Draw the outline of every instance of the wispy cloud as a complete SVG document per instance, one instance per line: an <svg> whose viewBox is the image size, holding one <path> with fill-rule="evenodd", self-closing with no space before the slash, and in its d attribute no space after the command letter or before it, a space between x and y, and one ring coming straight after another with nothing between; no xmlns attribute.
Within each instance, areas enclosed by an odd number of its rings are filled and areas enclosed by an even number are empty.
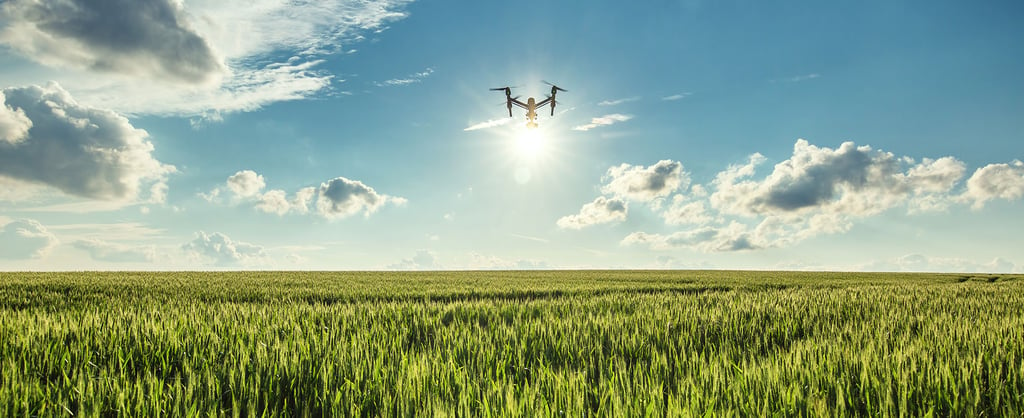
<svg viewBox="0 0 1024 418"><path fill-rule="evenodd" d="M611 106L618 105L623 103L632 102L640 100L640 96L636 96L632 97L610 100L605 100L598 103L599 106Z"/></svg>
<svg viewBox="0 0 1024 418"><path fill-rule="evenodd" d="M421 82L422 80L431 75L434 71L433 69L428 67L424 71L412 74L404 78L397 78L386 80L382 82L376 82L375 84L380 87L389 86L399 86L417 83Z"/></svg>
<svg viewBox="0 0 1024 418"><path fill-rule="evenodd" d="M478 123L470 126L464 129L464 131L472 131L482 129L486 129L494 127L501 126L507 124L512 121L512 118L501 118L499 119L493 119L483 122Z"/></svg>
<svg viewBox="0 0 1024 418"><path fill-rule="evenodd" d="M683 93L675 94L667 96L662 97L661 100L666 101L674 101L683 99L692 95L693 93L689 92L685 92Z"/></svg>
<svg viewBox="0 0 1024 418"><path fill-rule="evenodd" d="M633 118L633 115L617 114L610 114L593 118L589 124L580 125L572 128L573 130L582 131L587 131L594 128L602 126L606 126L621 122L627 121Z"/></svg>
<svg viewBox="0 0 1024 418"><path fill-rule="evenodd" d="M821 75L817 73L811 73L809 74L799 75L787 78L776 80L772 80L773 83L778 81L785 82L798 82L815 79L821 77Z"/></svg>

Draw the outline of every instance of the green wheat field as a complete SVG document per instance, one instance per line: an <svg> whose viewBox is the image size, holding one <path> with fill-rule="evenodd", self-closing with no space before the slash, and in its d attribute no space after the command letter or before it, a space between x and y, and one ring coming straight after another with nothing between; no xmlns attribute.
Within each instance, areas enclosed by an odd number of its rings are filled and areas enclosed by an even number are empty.
<svg viewBox="0 0 1024 418"><path fill-rule="evenodd" d="M62 416L502 416L1022 416L1024 412L1024 277L1009 275L815 273L707 271L633 271L475 272L218 272L0 273L0 417Z"/></svg>

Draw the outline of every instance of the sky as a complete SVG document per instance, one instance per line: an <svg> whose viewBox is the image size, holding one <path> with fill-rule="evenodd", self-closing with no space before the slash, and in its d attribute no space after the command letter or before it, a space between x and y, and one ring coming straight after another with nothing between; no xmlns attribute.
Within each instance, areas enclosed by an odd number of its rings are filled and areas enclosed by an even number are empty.
<svg viewBox="0 0 1024 418"><path fill-rule="evenodd" d="M993 272L1024 272L1024 47L1024 4L1016 1L790 1L520 2L208 0L5 0L0 3L0 270L383 270L632 268ZM527 129L525 111L515 107L510 119L500 87L513 86L512 95L542 101L551 90L544 80L561 86L554 108L538 109L537 129Z"/></svg>

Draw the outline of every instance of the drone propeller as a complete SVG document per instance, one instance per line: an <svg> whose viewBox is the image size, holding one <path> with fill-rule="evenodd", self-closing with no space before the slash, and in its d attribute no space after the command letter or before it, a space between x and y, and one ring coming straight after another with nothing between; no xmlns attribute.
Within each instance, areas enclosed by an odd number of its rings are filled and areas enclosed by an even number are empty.
<svg viewBox="0 0 1024 418"><path fill-rule="evenodd" d="M493 91L504 91L508 89L510 89L510 87L502 87L498 88L491 88L488 90Z"/></svg>
<svg viewBox="0 0 1024 418"><path fill-rule="evenodd" d="M542 82L553 87L554 90L560 91L567 92L567 90L557 86L555 84L542 80Z"/></svg>

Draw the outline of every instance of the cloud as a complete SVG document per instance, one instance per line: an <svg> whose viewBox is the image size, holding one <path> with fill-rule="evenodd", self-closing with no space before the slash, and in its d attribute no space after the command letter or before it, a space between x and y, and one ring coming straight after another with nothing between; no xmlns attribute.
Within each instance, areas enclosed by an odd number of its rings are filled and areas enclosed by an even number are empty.
<svg viewBox="0 0 1024 418"><path fill-rule="evenodd" d="M411 258L404 259L397 263L389 265L385 268L395 270L436 270L441 268L437 261L437 257L433 252L426 250L418 250L415 255Z"/></svg>
<svg viewBox="0 0 1024 418"><path fill-rule="evenodd" d="M307 1L275 0L117 0L102 2L79 0L13 0L0 4L0 41L37 63L59 69L62 83L84 103L125 113L200 117L199 121L218 119L222 113L254 110L273 102L308 98L329 89L334 76L328 70L315 68L323 62L321 56L354 51L343 46L365 40L364 33L379 33L386 24L408 16L403 10L408 0L357 2L342 0Z"/></svg>
<svg viewBox="0 0 1024 418"><path fill-rule="evenodd" d="M362 212L365 216L369 216L385 204L404 205L407 199L381 194L371 187L357 180L351 180L344 177L338 177L323 183L318 187L306 187L298 189L289 200L286 190L273 189L263 192L266 186L264 177L252 170L241 170L228 178L224 186L215 188L208 193L200 193L199 196L212 203L218 201L224 187L232 193L234 203L246 202L253 205L257 210L282 216L289 213L305 214L309 213L311 205L316 209L316 213L328 219L338 219Z"/></svg>
<svg viewBox="0 0 1024 418"><path fill-rule="evenodd" d="M729 224L721 227L708 226L686 231L675 232L667 235L636 232L627 235L619 244L624 245L645 245L654 250L666 250L682 248L689 248L707 252L718 252L748 250L762 248L754 242L748 229L737 221Z"/></svg>
<svg viewBox="0 0 1024 418"><path fill-rule="evenodd" d="M789 82L798 82L815 79L821 77L821 75L817 73L812 73L808 74L800 75L783 79L780 81ZM773 83L777 80L772 80Z"/></svg>
<svg viewBox="0 0 1024 418"><path fill-rule="evenodd" d="M1021 267L1010 261L1003 258L997 257L986 263L960 258L934 257L918 254L909 254L893 259L877 261L861 267L862 270L879 271L924 272L950 272L973 273L1009 273L1022 271Z"/></svg>
<svg viewBox="0 0 1024 418"><path fill-rule="evenodd" d="M125 117L111 111L80 105L59 84L51 83L45 86L12 87L4 89L5 107L21 110L31 122L31 127L17 143L0 142L0 175L25 182L51 186L67 194L93 199L128 201L137 199L142 183L163 183L167 175L176 171L174 166L161 163L152 156L153 145L147 141L148 133L132 126Z"/></svg>
<svg viewBox="0 0 1024 418"><path fill-rule="evenodd" d="M618 221L622 221L626 219L628 208L628 203L622 199L616 198L607 198L603 196L599 196L592 202L585 204L580 210L579 214L569 215L561 218L557 220L557 224L560 228L571 229L581 229L593 225Z"/></svg>
<svg viewBox="0 0 1024 418"><path fill-rule="evenodd" d="M1020 199L1024 194L1024 162L1016 160L1009 164L990 164L976 170L966 182L966 190L958 200L972 202L972 208L981 209L987 201L999 198L1007 200Z"/></svg>
<svg viewBox="0 0 1024 418"><path fill-rule="evenodd" d="M795 143L791 157L777 164L763 177L757 177L758 169L767 159L759 153L752 154L745 163L732 165L718 173L709 184L689 187L690 177L680 163L666 159L649 167L625 165L609 168L601 190L605 195L649 203L650 208L664 219L666 226L681 226L682 230L660 233L634 232L620 242L624 245L642 245L658 250L681 248L710 252L786 247L821 234L838 234L848 232L858 220L900 207L909 215L925 212L946 210L953 204L972 204L976 210L992 199L1014 200L1024 197L1024 163L990 164L975 171L962 190L957 189L966 171L965 163L949 156L935 159L925 158L919 161L847 142L834 149L812 145L800 138ZM583 224L581 215L570 215L560 220L560 225ZM669 204L664 199L676 191Z"/></svg>
<svg viewBox="0 0 1024 418"><path fill-rule="evenodd" d="M432 68L426 68L424 71L412 74L404 78L399 78L391 79L381 82L376 83L377 86L401 86L420 82L427 77L431 75L434 71Z"/></svg>
<svg viewBox="0 0 1024 418"><path fill-rule="evenodd" d="M666 224L671 225L685 225L689 224L698 225L703 225L711 222L715 219L709 214L707 206L703 200L689 201L682 195L674 195L671 204L662 214Z"/></svg>
<svg viewBox="0 0 1024 418"><path fill-rule="evenodd" d="M476 270L527 270L548 269L551 267L544 261L520 259L514 261L491 255L486 255L474 252L470 253L471 261L464 268Z"/></svg>
<svg viewBox="0 0 1024 418"><path fill-rule="evenodd" d="M879 213L916 197L925 199L948 193L963 174L964 164L950 157L934 160L927 159L911 166L905 173L902 166L913 162L908 158L898 158L890 153L874 150L869 146L857 146L852 142L845 142L836 150L812 145L800 138L794 146L793 157L775 165L771 174L761 181L743 179L752 175L756 166L765 160L756 153L747 165L731 167L718 175L713 185L718 189L710 197L711 205L725 213L744 215L764 215L820 211L862 217Z"/></svg>
<svg viewBox="0 0 1024 418"><path fill-rule="evenodd" d="M46 227L33 219L19 219L7 223L0 228L0 258L7 259L17 259L40 258L45 257L59 242L56 236L48 231Z"/></svg>
<svg viewBox="0 0 1024 418"><path fill-rule="evenodd" d="M263 176L251 170L242 170L229 177L226 182L229 189L238 197L245 198L256 196L265 188L266 184Z"/></svg>
<svg viewBox="0 0 1024 418"><path fill-rule="evenodd" d="M374 189L357 180L351 180L344 177L338 177L322 184L317 190L317 198L316 207L319 214L329 219L344 218L361 212L366 216L371 215L386 203L402 205L406 202L404 198L394 197L377 193Z"/></svg>
<svg viewBox="0 0 1024 418"><path fill-rule="evenodd" d="M686 188L689 184L690 180L681 163L670 160L662 160L657 163L648 167L623 164L609 168L603 180L607 182L602 188L603 193L638 201L651 201L657 198L666 196L680 188Z"/></svg>
<svg viewBox="0 0 1024 418"><path fill-rule="evenodd" d="M153 245L141 246L128 246L120 244L112 243L96 239L83 239L71 243L74 247L88 252L91 257L96 260L114 262L153 262L156 258L156 249Z"/></svg>
<svg viewBox="0 0 1024 418"><path fill-rule="evenodd" d="M0 90L0 143L5 142L10 145L16 145L26 139L30 128L32 127L32 122L26 115L23 109L19 108L14 108L7 105L5 96L2 90Z"/></svg>
<svg viewBox="0 0 1024 418"><path fill-rule="evenodd" d="M182 250L191 256L219 265L225 265L246 264L265 260L266 254L263 247L248 243L233 240L221 233L216 233L209 234L201 231L196 234L196 238L182 246Z"/></svg>
<svg viewBox="0 0 1024 418"><path fill-rule="evenodd" d="M612 100L605 100L598 103L599 106L611 106L618 105L624 103L632 102L640 100L640 96L636 96L632 97Z"/></svg>
<svg viewBox="0 0 1024 418"><path fill-rule="evenodd" d="M671 95L662 97L661 100L666 101L674 101L682 99L692 95L692 93L688 92L683 92L685 93L675 94Z"/></svg>
<svg viewBox="0 0 1024 418"><path fill-rule="evenodd" d="M599 117L593 118L589 124L580 125L572 128L573 130L582 131L587 131L596 127L612 125L618 122L628 121L634 117L632 115L616 114L609 114Z"/></svg>
<svg viewBox="0 0 1024 418"><path fill-rule="evenodd" d="M283 215L291 211L301 214L306 214L309 210L309 206L313 199L316 193L316 188L312 187L305 187L297 191L291 200L287 199L286 191L280 190L270 190L258 197L257 209L267 213L273 213L279 215Z"/></svg>
<svg viewBox="0 0 1024 418"><path fill-rule="evenodd" d="M499 119L493 119L483 122L472 125L464 129L464 131L470 131L495 127L500 126L507 124L512 121L512 118L503 118Z"/></svg>
<svg viewBox="0 0 1024 418"><path fill-rule="evenodd" d="M189 84L215 84L225 71L224 65L208 43L189 26L180 2L171 0L124 0L102 1L76 0L10 0L0 8L0 13L9 23L0 30L0 41L29 58L47 66L80 68L100 72L109 72L141 77L153 80Z"/></svg>

